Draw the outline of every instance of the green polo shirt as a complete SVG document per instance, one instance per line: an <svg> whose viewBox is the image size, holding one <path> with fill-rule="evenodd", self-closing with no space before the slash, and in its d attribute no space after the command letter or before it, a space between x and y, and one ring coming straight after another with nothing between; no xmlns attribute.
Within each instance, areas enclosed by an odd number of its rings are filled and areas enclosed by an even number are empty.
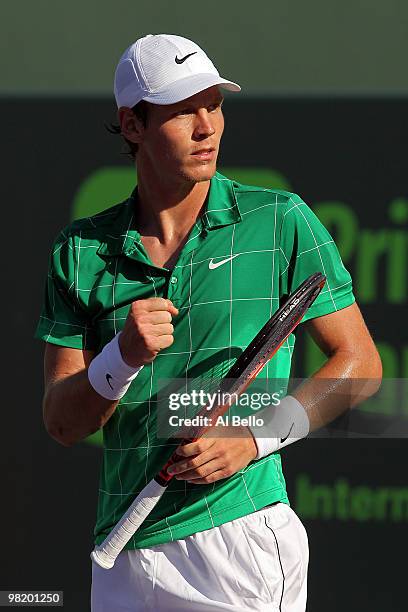
<svg viewBox="0 0 408 612"><path fill-rule="evenodd" d="M215 372L219 363L234 361L277 308L283 296L291 292L311 273L321 270L327 277L327 284L303 320L334 312L354 303L351 277L342 262L332 238L308 206L295 194L278 190L242 185L217 173L212 180L204 214L196 222L173 270L157 267L150 261L134 222L137 190L127 200L94 216L76 221L62 231L55 241L51 256L44 306L36 336L50 343L79 349L86 348L97 352L123 328L130 304L136 300L157 296L171 299L180 312L174 319L174 343L143 368L103 429L104 453L100 481L97 521L95 529L96 543L101 543L138 493L157 473L174 449L175 444L160 438L157 431L157 392L159 379L194 377ZM178 539L240 517L277 501L288 502L279 452L250 464L232 476L209 485L194 485L173 479L161 501L128 544L127 548L147 547ZM293 333L261 373L265 377L288 380L295 339Z"/></svg>

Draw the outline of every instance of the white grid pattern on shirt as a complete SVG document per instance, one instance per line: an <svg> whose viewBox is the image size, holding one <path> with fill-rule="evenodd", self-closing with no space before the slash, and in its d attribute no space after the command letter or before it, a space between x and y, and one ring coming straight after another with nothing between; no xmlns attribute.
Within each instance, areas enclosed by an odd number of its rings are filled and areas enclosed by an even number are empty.
<svg viewBox="0 0 408 612"><path fill-rule="evenodd" d="M182 270L189 267L189 280L188 305L180 308L187 309L189 320L189 351L166 351L157 357L161 359L179 355L188 355L186 371L187 375L192 355L200 351L216 351L228 348L230 358L232 346L237 347L233 340L233 303L245 301L270 301L269 314L273 313L273 301L279 301L279 297L275 295L275 270L277 265L276 254L281 254L286 263L286 268L279 270L279 276L284 275L288 270L290 263L276 237L277 226L278 196L275 194L275 202L258 206L249 211L240 212L242 217L269 207L274 207L274 229L271 249L243 250L234 253L235 237L235 224L232 225L231 238L229 253L218 255L215 259L266 253L271 254L271 283L270 296L244 298L240 297L233 298L233 260L230 261L229 299L193 302L192 297L192 285L195 266L211 260L211 257L202 258L194 257L192 252L188 263L176 263L175 270ZM193 348L193 331L190 314L193 307L214 304L220 304L229 302L229 340L227 346ZM149 423L155 401L152 397L154 372L152 363L150 374L150 389L146 430L147 445L132 446L123 444L121 427L122 423L122 411L126 405L135 404L140 402L121 402L118 408L117 429L119 448L111 445L104 452L119 452L118 471L119 493L113 490L100 490L103 495L121 497L137 493L137 491L124 492L120 472L122 465L123 454L129 451L146 451L144 462L146 483L148 479L147 471L149 455L152 449L168 445L153 444L150 438ZM117 332L119 322L126 318L115 314L115 293L121 285L128 285L132 282L117 281L117 268L119 259L116 260L114 279L112 284L105 284L88 289L79 287L79 254L82 249L94 248L94 245L81 245L82 237L80 231L77 253L76 285L75 290L78 298L80 292L89 292L101 287L112 288L112 298L113 316L101 318L100 321L113 321L115 334ZM297 254L296 259L306 256L316 249L322 265L322 271L325 272L323 249L330 246L334 241L328 240L319 243L308 220L300 208L307 205L302 202L297 203L288 198L288 206L283 214L283 218L296 211L300 213L314 240L314 247L303 250ZM253 508L258 509L247 483L247 475L254 470L260 469L268 461L273 460L277 466L280 461L273 456L263 461L260 461L240 472L243 490L251 502ZM330 284L326 290L330 295L336 310L337 310L332 292L348 283L333 288ZM212 525L214 525L214 519L206 496L203 496ZM281 350L292 353L294 344L287 341ZM170 540L175 538L170 521L166 519ZM128 235L130 222L126 232L119 234L125 245ZM192 231L188 243L199 235ZM172 489L171 493L185 492L185 488L181 489ZM150 277L156 297L157 295L154 278ZM51 320L52 324L49 335L58 321ZM233 209L224 207L214 213ZM64 243L60 244L55 252L67 243L68 238ZM73 322L72 327L83 327ZM207 220L211 225L211 220L208 214ZM62 321L61 325L71 325ZM197 230L202 231L196 222ZM280 470L276 469L278 474L280 479ZM68 240L68 247L72 247ZM238 348L244 349L245 345ZM283 480L280 485L284 486Z"/></svg>
<svg viewBox="0 0 408 612"><path fill-rule="evenodd" d="M329 290L331 300L334 307L336 311L338 310L334 299L330 285L330 281L327 275L326 268L322 256L320 249L322 245L318 245L317 239L309 222L301 209L300 205L299 203L295 204L296 205L300 213L303 217L309 229L315 243L315 248L317 249L321 264L323 273L326 275L326 287L325 291ZM306 206L306 204L302 202L303 205ZM292 199L289 200L292 201Z"/></svg>

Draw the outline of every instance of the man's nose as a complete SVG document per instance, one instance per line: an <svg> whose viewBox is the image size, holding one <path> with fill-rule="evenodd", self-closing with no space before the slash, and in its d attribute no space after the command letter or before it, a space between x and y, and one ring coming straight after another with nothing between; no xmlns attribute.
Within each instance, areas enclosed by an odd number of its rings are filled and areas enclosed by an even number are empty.
<svg viewBox="0 0 408 612"><path fill-rule="evenodd" d="M196 121L195 128L194 132L196 136L201 138L210 136L215 133L215 129L212 122L210 113L205 109L199 109L196 114Z"/></svg>

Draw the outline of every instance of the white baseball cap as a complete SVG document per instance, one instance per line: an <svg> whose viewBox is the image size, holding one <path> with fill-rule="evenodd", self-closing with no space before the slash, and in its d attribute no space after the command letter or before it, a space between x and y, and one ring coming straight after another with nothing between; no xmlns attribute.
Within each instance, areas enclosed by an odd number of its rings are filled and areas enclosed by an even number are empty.
<svg viewBox="0 0 408 612"><path fill-rule="evenodd" d="M221 77L213 64L202 49L195 43L181 36L163 34L149 35L139 39L129 47L121 57L115 72L114 89L115 96L118 107L132 107L142 100L161 105L172 104L185 99L211 86L218 85L231 91L241 91L240 85Z"/></svg>

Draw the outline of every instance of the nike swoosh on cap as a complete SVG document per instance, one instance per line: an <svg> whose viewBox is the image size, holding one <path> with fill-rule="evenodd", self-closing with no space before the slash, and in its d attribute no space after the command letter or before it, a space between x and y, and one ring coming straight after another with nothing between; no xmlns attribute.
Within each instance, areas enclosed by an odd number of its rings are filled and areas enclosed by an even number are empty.
<svg viewBox="0 0 408 612"><path fill-rule="evenodd" d="M188 59L188 58L197 53L197 51L195 52L193 52L180 59L179 59L176 54L175 61L177 64L181 64Z"/></svg>
<svg viewBox="0 0 408 612"><path fill-rule="evenodd" d="M210 260L209 265L209 269L212 270L217 268L230 261L234 258L238 256L238 254L236 254L232 256L218 262L214 263L213 264L213 259Z"/></svg>

